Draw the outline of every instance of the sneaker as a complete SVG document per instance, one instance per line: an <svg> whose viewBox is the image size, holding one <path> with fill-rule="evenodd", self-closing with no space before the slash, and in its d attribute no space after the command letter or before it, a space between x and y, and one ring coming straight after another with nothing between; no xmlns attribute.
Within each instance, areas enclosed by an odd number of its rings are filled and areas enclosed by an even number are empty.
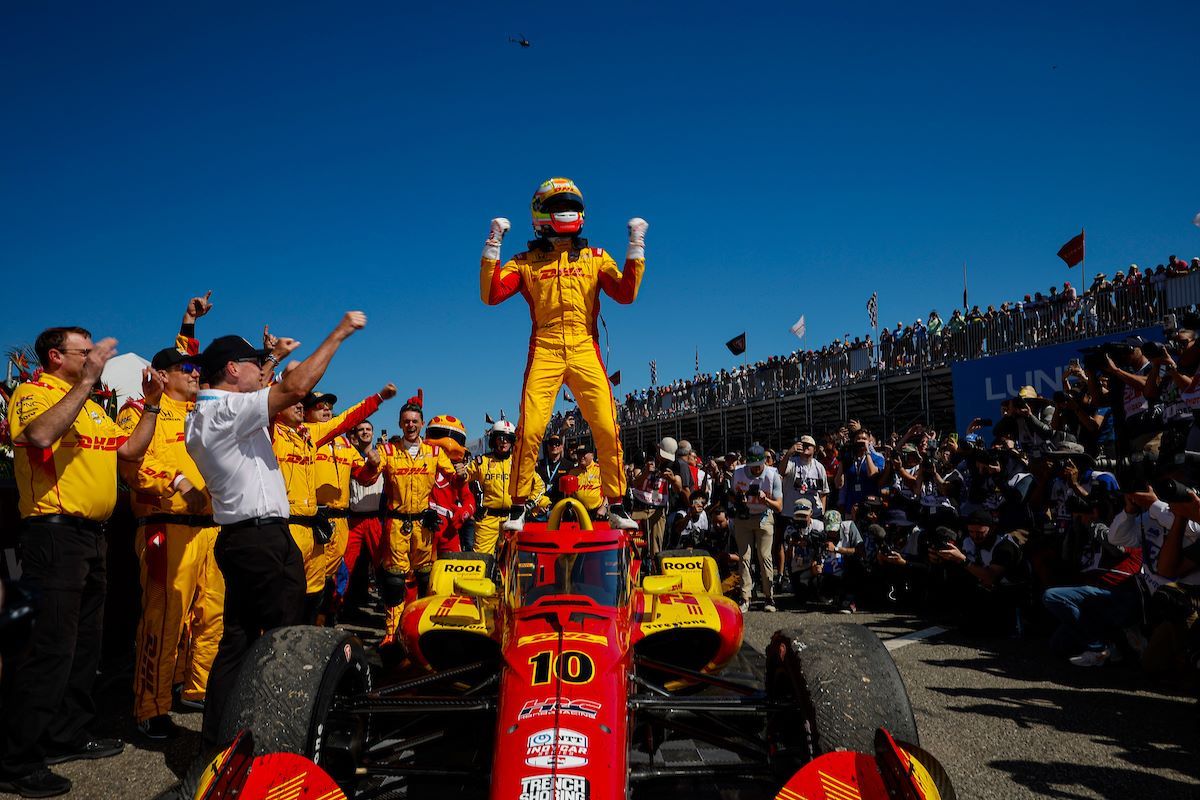
<svg viewBox="0 0 1200 800"><path fill-rule="evenodd" d="M514 504L511 508L509 518L501 525L504 531L519 532L524 529L525 519L525 510L523 505Z"/></svg>
<svg viewBox="0 0 1200 800"><path fill-rule="evenodd" d="M623 530L637 530L639 526L637 522L630 517L623 505L618 503L610 506L608 514L608 524L613 528Z"/></svg>
<svg viewBox="0 0 1200 800"><path fill-rule="evenodd" d="M1110 662L1114 663L1121 660L1119 652L1114 648L1110 646L1100 650L1088 650L1076 656L1070 658L1069 660L1072 665L1080 667L1098 667Z"/></svg>
<svg viewBox="0 0 1200 800"><path fill-rule="evenodd" d="M47 747L45 751L47 765L54 765L77 760L89 760L106 758L120 754L124 748L123 740L112 738L96 738L83 740L73 747L66 749L52 749Z"/></svg>
<svg viewBox="0 0 1200 800"><path fill-rule="evenodd" d="M142 721L137 724L138 733L144 738L154 741L162 741L174 738L180 733L180 728L171 719L168 715L164 714Z"/></svg>
<svg viewBox="0 0 1200 800"><path fill-rule="evenodd" d="M769 613L775 613L777 610L776 606L773 603L769 602L763 606L762 611Z"/></svg>
<svg viewBox="0 0 1200 800"><path fill-rule="evenodd" d="M186 709L203 712L205 706L205 702L204 698L193 699L185 697L181 697L178 701L178 705Z"/></svg>
<svg viewBox="0 0 1200 800"><path fill-rule="evenodd" d="M749 612L750 606L749 601L742 601L739 605L740 611L744 614Z"/></svg>
<svg viewBox="0 0 1200 800"><path fill-rule="evenodd" d="M1132 651L1139 655L1144 653L1149 643L1149 641L1139 628L1135 626L1131 626L1123 629L1124 636Z"/></svg>
<svg viewBox="0 0 1200 800"><path fill-rule="evenodd" d="M11 780L0 780L0 792L10 792L26 798L39 798L56 796L67 793L72 787L72 782L68 779L52 772L46 768L41 768L20 778Z"/></svg>

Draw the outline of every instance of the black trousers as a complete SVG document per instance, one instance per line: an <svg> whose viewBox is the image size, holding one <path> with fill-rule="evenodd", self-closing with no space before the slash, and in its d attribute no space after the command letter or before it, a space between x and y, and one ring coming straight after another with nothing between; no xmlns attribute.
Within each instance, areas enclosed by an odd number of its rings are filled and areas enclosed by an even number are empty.
<svg viewBox="0 0 1200 800"><path fill-rule="evenodd" d="M224 629L208 682L202 733L202 746L213 747L225 743L218 741L221 719L245 657L252 644L267 630L303 623L306 584L302 556L291 535L286 521L260 525L220 529L214 548L215 559L225 579Z"/></svg>
<svg viewBox="0 0 1200 800"><path fill-rule="evenodd" d="M92 690L100 661L106 582L106 541L103 533L68 523L26 521L21 536L22 585L33 595L36 607L31 638L25 657L18 663L12 680L10 694L0 709L4 735L0 746L0 774L17 778L45 766L43 748L70 749L82 736L96 713Z"/></svg>

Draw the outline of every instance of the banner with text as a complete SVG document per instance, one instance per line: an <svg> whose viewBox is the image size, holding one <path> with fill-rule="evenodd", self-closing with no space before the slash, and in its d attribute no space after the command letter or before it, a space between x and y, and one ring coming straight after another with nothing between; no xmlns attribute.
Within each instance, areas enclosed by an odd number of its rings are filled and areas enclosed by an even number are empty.
<svg viewBox="0 0 1200 800"><path fill-rule="evenodd" d="M1039 395L1048 399L1062 388L1063 373L1070 359L1082 357L1079 350L1108 342L1121 341L1130 336L1140 335L1147 340L1164 341L1161 325L1012 353L953 363L952 376L956 424L961 435L974 418L1000 419L1000 402L1016 395L1023 386L1032 386ZM990 444L990 427L979 431Z"/></svg>

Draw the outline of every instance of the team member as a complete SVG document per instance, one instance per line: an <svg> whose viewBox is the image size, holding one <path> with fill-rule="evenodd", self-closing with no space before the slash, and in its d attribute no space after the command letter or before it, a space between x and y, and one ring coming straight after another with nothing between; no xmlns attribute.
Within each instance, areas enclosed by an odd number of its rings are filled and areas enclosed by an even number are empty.
<svg viewBox="0 0 1200 800"><path fill-rule="evenodd" d="M292 339L279 339L269 354L237 336L219 337L201 355L209 388L199 391L196 408L185 424L185 442L211 493L215 521L221 526L214 552L226 584L224 631L210 677L201 742L208 748L217 746L221 718L246 652L263 631L301 622L304 610L305 576L301 555L290 534L288 494L271 442L270 423L280 412L299 403L320 379L337 349L349 336L366 325L366 317L360 312L348 312L320 346L273 386L264 386L264 360L276 365L300 345Z"/></svg>
<svg viewBox="0 0 1200 800"><path fill-rule="evenodd" d="M217 534L205 485L183 442L185 417L194 407L200 372L198 355L170 347L155 354L150 366L163 375L165 383L155 435L142 462L120 462L120 474L130 489L131 507L139 523L134 542L141 568L142 612L138 627L134 676L134 717L140 734L154 741L173 737L180 731L169 716L173 686L178 675L192 702L202 701L220 634L224 584L211 553ZM207 295L190 299L177 342L187 348L193 341L195 321L212 307ZM131 432L145 413L143 399L130 399L118 414L118 425ZM192 641L181 647L186 632Z"/></svg>
<svg viewBox="0 0 1200 800"><path fill-rule="evenodd" d="M326 578L324 592L329 601L327 610L334 614L337 606L336 580L348 543L348 511L350 487L353 474L363 466L365 459L344 434L376 411L382 402L395 397L397 390L394 384L389 383L376 394L362 400L337 416L332 413L337 400L336 394L310 392L304 400L304 426L314 446L314 466L316 489L316 501L320 514L329 521L332 531L331 540L324 548ZM334 621L332 615L326 622Z"/></svg>
<svg viewBox="0 0 1200 800"><path fill-rule="evenodd" d="M465 446L467 434L464 424L457 418L450 415L439 415L429 420L424 441L430 445L439 447L446 453L454 467L454 474L437 473L431 493L431 506L440 518L435 537L435 546L437 557L447 552L461 552L463 548L462 538L464 530L472 543L476 502L468 481L468 453ZM418 587L421 594L427 593L428 573L417 572L416 578L422 584Z"/></svg>
<svg viewBox="0 0 1200 800"><path fill-rule="evenodd" d="M163 387L162 377L149 369L143 372L142 390L147 412L130 433L123 430L88 396L116 351L116 340L109 338L93 344L90 332L77 326L45 329L36 339L34 348L44 372L16 389L7 405L21 517L22 583L38 601L27 658L16 668L2 716L3 739L0 743L0 790L44 798L70 791L71 781L50 771L47 764L115 755L124 748L120 739L94 739L86 730L95 713L91 692L99 664L106 581L104 525L117 501L117 461L140 461L153 438Z"/></svg>
<svg viewBox="0 0 1200 800"><path fill-rule="evenodd" d="M563 498L559 483L559 478L568 472L571 465L569 461L564 459L564 440L558 433L552 433L546 437L543 443L544 456L537 463L535 475L541 482L544 487L545 497L547 501L544 507L551 507ZM510 450L515 448L515 432L513 433L514 445Z"/></svg>
<svg viewBox="0 0 1200 800"><path fill-rule="evenodd" d="M376 480L368 486L353 480L349 487L348 514L349 529L346 552L343 557L349 573L348 582L343 594L349 604L361 605L366 603L366 585L356 575L360 554L365 550L370 564L377 574L382 573L382 507L384 482ZM363 420L349 434L350 441L364 461L369 457L373 450L374 438L374 428L370 420Z"/></svg>
<svg viewBox="0 0 1200 800"><path fill-rule="evenodd" d="M521 409L510 491L514 501L507 529L519 530L524 522L524 503L530 498L538 449L560 386L565 382L573 393L597 443L604 492L610 503L610 525L631 530L637 527L622 505L626 484L614 402L605 367L600 356L596 324L601 289L619 303L628 304L635 300L644 270L644 238L648 223L638 217L629 221L629 245L623 272L601 248L590 248L579 235L584 223L583 196L572 181L555 177L540 185L531 203L535 239L528 250L501 264L500 245L511 224L504 218L494 219L482 254L480 274L481 300L493 306L520 292L530 305L533 328L521 400Z"/></svg>
<svg viewBox="0 0 1200 800"><path fill-rule="evenodd" d="M477 486L482 498L477 518L474 549L476 553L495 554L502 519L508 518L512 503L512 498L509 492L513 449L516 439L516 427L510 422L504 419L494 422L488 437L489 451L471 463L468 474L469 480ZM533 496L537 498L535 506L541 509L549 506L549 498L540 476L535 472L533 486ZM558 456L561 460L562 438L555 435L547 438L547 442L557 441ZM557 473L559 461L555 461L552 471Z"/></svg>
<svg viewBox="0 0 1200 800"><path fill-rule="evenodd" d="M444 449L421 441L420 432L424 421L421 394L417 394L402 406L399 421L404 435L398 444L386 443L378 448L379 463L375 464L368 460L364 481L369 483L381 474L386 482L385 495L387 523L380 591L385 607L385 637L380 646L393 644L410 581L415 585L418 573L426 575L431 571L434 558L434 537L439 525L439 516L430 506L430 494L439 472L447 476L455 475L455 469Z"/></svg>
<svg viewBox="0 0 1200 800"><path fill-rule="evenodd" d="M574 496L588 509L590 515L595 519L602 517L605 499L602 489L602 480L600 468L591 449L585 445L580 445L575 449L576 459L576 465L567 473L577 478L577 488Z"/></svg>

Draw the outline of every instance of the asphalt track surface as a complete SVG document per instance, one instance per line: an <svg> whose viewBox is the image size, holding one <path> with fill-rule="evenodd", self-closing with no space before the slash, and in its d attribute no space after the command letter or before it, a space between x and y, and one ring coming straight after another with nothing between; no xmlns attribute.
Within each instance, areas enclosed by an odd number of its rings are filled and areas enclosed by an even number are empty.
<svg viewBox="0 0 1200 800"><path fill-rule="evenodd" d="M1138 668L1123 663L1085 670L1050 658L1040 639L974 638L914 616L899 614L820 615L823 623L864 623L889 645L913 704L923 747L934 754L948 771L962 800L1019 800L1023 798L1200 799L1200 707L1182 684L1150 681ZM106 760L65 764L54 768L74 782L75 789L65 797L92 800L153 798L173 785L186 769L198 743L199 713L173 715L187 731L178 740L150 746L131 736L129 675L101 678L98 695L103 717L95 732L123 738L129 743L122 755ZM776 629L803 626L811 614L782 611L773 615L753 610L747 617L746 644L760 652Z"/></svg>

